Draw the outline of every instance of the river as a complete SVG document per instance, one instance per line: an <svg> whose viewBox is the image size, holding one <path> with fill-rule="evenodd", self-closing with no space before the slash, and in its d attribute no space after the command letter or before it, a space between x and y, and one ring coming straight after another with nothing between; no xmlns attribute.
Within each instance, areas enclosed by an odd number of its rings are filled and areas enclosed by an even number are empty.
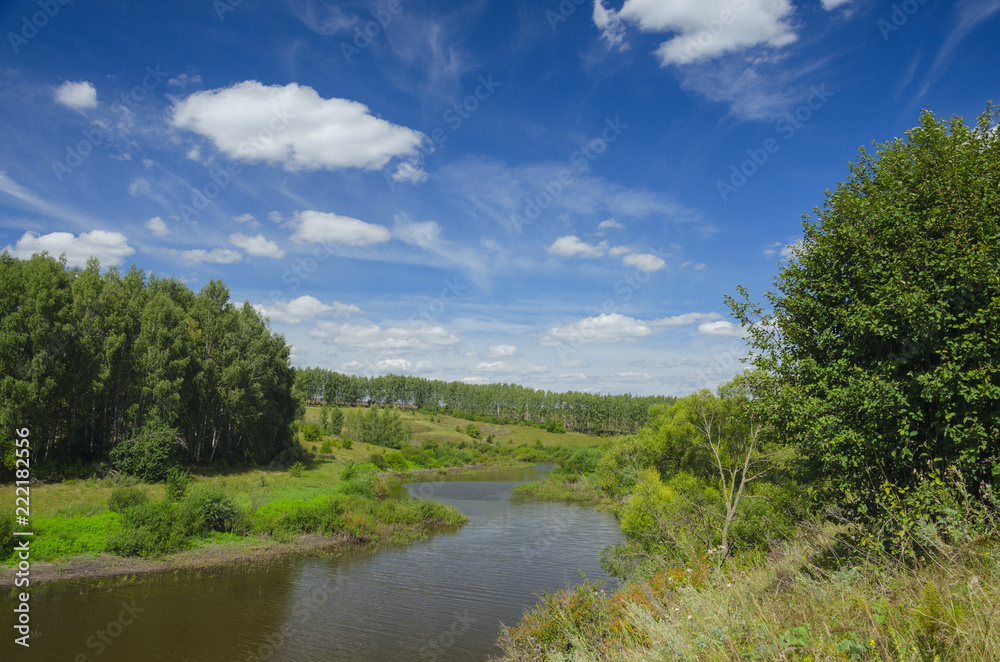
<svg viewBox="0 0 1000 662"><path fill-rule="evenodd" d="M31 622L35 634L27 660L71 662L212 662L268 660L272 662L391 661L399 660L480 661L500 652L495 643L501 623L514 624L537 600L538 594L579 584L581 569L590 580L613 581L599 568L599 553L605 546L622 541L614 516L580 505L509 500L513 485L545 476L542 470L521 469L467 477L451 477L439 482L416 482L405 486L413 495L454 505L471 518L465 526L408 546L352 551L324 556L290 557L265 565L211 570L153 573L123 585L116 578L48 584L33 588Z"/></svg>

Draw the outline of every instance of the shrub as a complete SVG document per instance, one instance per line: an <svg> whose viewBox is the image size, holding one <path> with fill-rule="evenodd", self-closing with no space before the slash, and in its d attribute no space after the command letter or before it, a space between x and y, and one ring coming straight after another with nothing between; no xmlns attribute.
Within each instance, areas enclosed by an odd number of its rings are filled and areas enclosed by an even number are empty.
<svg viewBox="0 0 1000 662"><path fill-rule="evenodd" d="M201 529L209 531L233 531L242 512L232 499L221 490L213 489L205 489L194 492L185 498L183 505L185 511L184 516L186 524L199 523Z"/></svg>
<svg viewBox="0 0 1000 662"><path fill-rule="evenodd" d="M388 464L385 456L380 453L372 452L369 458L369 462L375 465L379 469L384 471L388 468Z"/></svg>
<svg viewBox="0 0 1000 662"><path fill-rule="evenodd" d="M297 461L288 467L288 473L294 478L298 478L302 476L305 466L301 461Z"/></svg>
<svg viewBox="0 0 1000 662"><path fill-rule="evenodd" d="M8 514L0 517L0 561L10 556L15 546L15 541L13 536L15 519L13 514Z"/></svg>
<svg viewBox="0 0 1000 662"><path fill-rule="evenodd" d="M191 482L191 478L188 472L175 467L168 470L165 481L165 496L170 501L176 502L181 500L184 496Z"/></svg>
<svg viewBox="0 0 1000 662"><path fill-rule="evenodd" d="M159 482L165 479L169 469L177 464L177 450L185 445L178 431L158 421L154 420L145 424L136 437L118 444L110 453L110 458L116 469L124 473L137 477L146 482Z"/></svg>
<svg viewBox="0 0 1000 662"><path fill-rule="evenodd" d="M479 427L471 424L468 424L465 429L466 434L475 439L479 439L481 436L481 431Z"/></svg>
<svg viewBox="0 0 1000 662"><path fill-rule="evenodd" d="M328 454L333 451L333 445L329 439L324 439L321 445L320 450L321 453Z"/></svg>
<svg viewBox="0 0 1000 662"><path fill-rule="evenodd" d="M562 464L563 468L567 473L574 474L587 474L595 471L602 456L600 449L594 448L579 448Z"/></svg>
<svg viewBox="0 0 1000 662"><path fill-rule="evenodd" d="M318 441L324 434L323 428L319 425L312 423L300 423L299 428L302 433L304 441L309 442Z"/></svg>
<svg viewBox="0 0 1000 662"><path fill-rule="evenodd" d="M403 471L407 469L408 465L406 460L400 452L394 451L385 455L385 461L388 467L394 470Z"/></svg>
<svg viewBox="0 0 1000 662"><path fill-rule="evenodd" d="M341 447L346 450L350 450L353 445L353 441L350 437L346 437L341 440Z"/></svg>
<svg viewBox="0 0 1000 662"><path fill-rule="evenodd" d="M121 513L127 509L136 506L146 503L149 499L145 491L137 487L117 487L113 489L108 500L108 509L113 512Z"/></svg>

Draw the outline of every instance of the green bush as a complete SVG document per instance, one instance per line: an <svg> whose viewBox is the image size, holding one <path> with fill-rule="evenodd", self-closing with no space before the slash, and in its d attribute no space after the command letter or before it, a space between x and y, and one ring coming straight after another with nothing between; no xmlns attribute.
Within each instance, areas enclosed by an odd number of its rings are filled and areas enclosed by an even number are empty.
<svg viewBox="0 0 1000 662"><path fill-rule="evenodd" d="M346 437L341 440L341 447L346 450L350 450L353 445L353 441L350 437Z"/></svg>
<svg viewBox="0 0 1000 662"><path fill-rule="evenodd" d="M321 445L320 449L320 453L327 454L332 453L333 449L333 445L329 439L324 439Z"/></svg>
<svg viewBox="0 0 1000 662"><path fill-rule="evenodd" d="M0 561L9 557L13 551L15 544L15 540L13 535L15 523L15 519L13 514L8 514L0 517Z"/></svg>
<svg viewBox="0 0 1000 662"><path fill-rule="evenodd" d="M313 423L300 423L299 428L303 436L303 440L307 442L312 442L317 441L323 437L324 431L321 426Z"/></svg>
<svg viewBox="0 0 1000 662"><path fill-rule="evenodd" d="M137 487L130 486L128 487L117 487L112 490L108 500L108 510L118 513L121 513L127 509L136 506L144 504L150 500L145 491Z"/></svg>
<svg viewBox="0 0 1000 662"><path fill-rule="evenodd" d="M602 453L600 449L594 448L579 448L563 463L562 467L567 473L574 474L588 474L595 471L602 457Z"/></svg>
<svg viewBox="0 0 1000 662"><path fill-rule="evenodd" d="M369 462L374 465L379 469L384 471L388 468L388 464L386 458L383 454L376 452L372 452L369 458Z"/></svg>
<svg viewBox="0 0 1000 662"><path fill-rule="evenodd" d="M481 436L481 431L479 427L471 424L466 426L465 431L466 434L475 439L479 439Z"/></svg>
<svg viewBox="0 0 1000 662"><path fill-rule="evenodd" d="M165 495L168 500L174 502L180 501L184 496L192 480L188 472L177 468L171 468L167 473L165 481Z"/></svg>
<svg viewBox="0 0 1000 662"><path fill-rule="evenodd" d="M178 463L178 449L184 444L178 431L158 421L154 420L145 424L136 437L118 444L110 453L110 459L117 470L136 477L146 482L159 482L165 479L170 468Z"/></svg>
<svg viewBox="0 0 1000 662"><path fill-rule="evenodd" d="M230 497L220 490L214 489L204 489L193 492L185 498L183 504L185 520L189 525L193 522L198 524L201 529L209 531L234 531L242 513L240 509Z"/></svg>
<svg viewBox="0 0 1000 662"><path fill-rule="evenodd" d="M401 453L397 451L387 453L384 457L388 468L399 471L403 471L407 469L408 465L406 460Z"/></svg>
<svg viewBox="0 0 1000 662"><path fill-rule="evenodd" d="M305 469L305 465L300 461L298 461L289 466L288 472L293 478L297 478L301 477Z"/></svg>

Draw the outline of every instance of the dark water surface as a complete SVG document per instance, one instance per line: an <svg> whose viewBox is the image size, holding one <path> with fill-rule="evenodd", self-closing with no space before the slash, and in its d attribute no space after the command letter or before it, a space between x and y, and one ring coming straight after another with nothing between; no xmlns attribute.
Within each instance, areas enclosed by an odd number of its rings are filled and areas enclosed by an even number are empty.
<svg viewBox="0 0 1000 662"><path fill-rule="evenodd" d="M221 570L154 573L124 587L111 580L44 585L33 588L31 620L35 635L29 652L13 644L8 624L0 646L3 660L133 662L270 660L275 662L437 660L482 660L500 651L494 645L501 623L514 624L543 590L552 591L579 583L582 569L591 580L610 579L599 567L599 553L605 546L622 541L614 517L587 507L555 503L509 501L512 486L543 477L542 471L519 470L406 485L412 494L454 505L471 518L467 525L406 547L349 552L333 557L288 558L265 566L238 567ZM7 600L0 622L8 623L13 606Z"/></svg>

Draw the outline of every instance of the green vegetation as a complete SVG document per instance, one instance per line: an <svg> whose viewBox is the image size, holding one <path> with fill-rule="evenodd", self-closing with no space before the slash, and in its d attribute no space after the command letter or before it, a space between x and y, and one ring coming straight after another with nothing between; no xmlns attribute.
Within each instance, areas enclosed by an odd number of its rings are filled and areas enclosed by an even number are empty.
<svg viewBox="0 0 1000 662"><path fill-rule="evenodd" d="M591 584L548 596L517 626L503 630L504 660L855 660L893 662L992 661L1000 658L993 624L1000 609L1000 502L992 487L1000 471L1000 160L999 111L990 105L975 127L926 115L907 137L866 151L806 227L792 260L782 267L765 306L753 303L745 290L729 303L749 333L754 369L717 388L650 408L645 426L635 434L610 439L595 466L591 457L563 458L563 475L544 485L519 488L520 493L559 498L594 484L620 519L625 544L604 550L602 566L625 581L624 588L610 597Z"/></svg>
<svg viewBox="0 0 1000 662"><path fill-rule="evenodd" d="M674 398L657 396L601 395L577 392L559 393L533 389L513 384L472 385L459 382L447 382L400 375L369 377L347 375L320 368L308 368L295 371L295 387L311 404L366 405L373 403L394 406L402 406L435 414L446 414L462 420L499 425L526 425L558 434L565 429L595 435L610 435L637 432L645 423L648 410L652 405L670 403Z"/></svg>
<svg viewBox="0 0 1000 662"><path fill-rule="evenodd" d="M114 266L102 274L96 259L83 268L72 268L44 253L22 261L5 252L0 257L0 430L0 452L5 467L13 467L13 430L27 427L31 432L31 468L33 477L83 476L113 468L151 480L162 480L171 464L209 464L220 460L232 465L269 462L291 443L290 426L296 412L289 349L283 338L270 332L265 321L249 304L233 306L226 286L213 279L197 295L178 280L147 275L134 267L122 275Z"/></svg>

